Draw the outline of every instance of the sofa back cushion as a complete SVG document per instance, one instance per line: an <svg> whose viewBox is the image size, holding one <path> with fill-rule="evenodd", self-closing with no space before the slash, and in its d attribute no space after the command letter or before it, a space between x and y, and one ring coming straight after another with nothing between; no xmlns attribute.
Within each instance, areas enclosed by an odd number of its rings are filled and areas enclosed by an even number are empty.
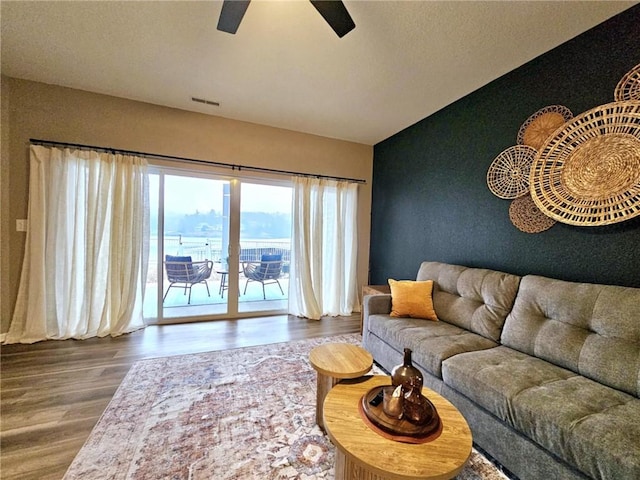
<svg viewBox="0 0 640 480"><path fill-rule="evenodd" d="M640 288L636 288L569 282L531 275L523 277L513 309L507 318L501 340L506 346L551 362L604 384L636 396L640 395Z"/></svg>
<svg viewBox="0 0 640 480"><path fill-rule="evenodd" d="M513 305L520 280L519 276L486 269L473 268L436 262L422 262L417 275L417 281L434 280L433 303L436 314L440 320L453 324L497 342L499 341L505 320Z"/></svg>

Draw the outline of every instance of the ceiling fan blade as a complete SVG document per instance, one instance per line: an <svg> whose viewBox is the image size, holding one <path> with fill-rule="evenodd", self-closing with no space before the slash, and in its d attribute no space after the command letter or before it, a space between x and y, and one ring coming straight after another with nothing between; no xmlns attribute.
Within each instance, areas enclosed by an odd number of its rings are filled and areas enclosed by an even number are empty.
<svg viewBox="0 0 640 480"><path fill-rule="evenodd" d="M355 24L342 1L332 0L310 0L313 5L340 38L341 38L355 28Z"/></svg>
<svg viewBox="0 0 640 480"><path fill-rule="evenodd" d="M233 34L235 34L248 7L251 0L224 0L217 27L218 30Z"/></svg>

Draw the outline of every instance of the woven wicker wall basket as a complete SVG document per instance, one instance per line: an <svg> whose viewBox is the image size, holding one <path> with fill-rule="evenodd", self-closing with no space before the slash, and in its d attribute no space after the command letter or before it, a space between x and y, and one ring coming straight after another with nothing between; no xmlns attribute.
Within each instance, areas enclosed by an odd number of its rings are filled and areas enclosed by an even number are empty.
<svg viewBox="0 0 640 480"><path fill-rule="evenodd" d="M514 199L528 193L529 189L529 179L531 166L537 152L534 148L523 145L517 145L508 148L499 154L494 160L490 166L487 173L487 184L492 193L503 199Z"/></svg>
<svg viewBox="0 0 640 480"><path fill-rule="evenodd" d="M573 117L573 113L567 107L560 105L550 105L539 110L529 117L520 128L517 135L517 143L523 145L527 145L539 150L545 142L556 130L564 125L569 120Z"/></svg>
<svg viewBox="0 0 640 480"><path fill-rule="evenodd" d="M531 170L530 185L532 198L540 210L557 221L578 226L593 226L613 224L640 215L640 100L611 103L594 108L574 118L544 144L534 161Z"/></svg>
<svg viewBox="0 0 640 480"><path fill-rule="evenodd" d="M526 233L539 233L547 230L557 223L556 221L543 213L535 204L529 193L513 200L509 208L509 217L513 225L520 230Z"/></svg>
<svg viewBox="0 0 640 480"><path fill-rule="evenodd" d="M619 82L614 92L614 99L617 101L640 100L640 63L633 68L628 72L627 72Z"/></svg>

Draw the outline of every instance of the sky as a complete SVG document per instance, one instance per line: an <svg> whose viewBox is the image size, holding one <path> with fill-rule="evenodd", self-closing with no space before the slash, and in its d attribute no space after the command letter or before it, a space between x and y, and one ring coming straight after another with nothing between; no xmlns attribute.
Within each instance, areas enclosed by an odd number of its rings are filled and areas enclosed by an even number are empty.
<svg viewBox="0 0 640 480"><path fill-rule="evenodd" d="M228 182L217 180L165 175L165 211L173 213L184 213L207 212L211 210L222 211L223 184ZM278 186L243 183L241 191L241 211L276 213L274 212L291 213L291 188ZM158 176L151 175L150 193L157 192L158 186Z"/></svg>

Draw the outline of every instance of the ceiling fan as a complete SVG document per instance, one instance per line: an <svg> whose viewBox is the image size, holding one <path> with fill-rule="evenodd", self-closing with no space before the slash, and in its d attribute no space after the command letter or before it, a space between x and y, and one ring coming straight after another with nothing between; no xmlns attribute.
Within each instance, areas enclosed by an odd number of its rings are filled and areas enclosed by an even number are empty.
<svg viewBox="0 0 640 480"><path fill-rule="evenodd" d="M311 3L340 38L355 28L355 24L342 1L334 0L310 0ZM218 30L233 34L235 34L246 11L251 0L224 0L217 27Z"/></svg>

